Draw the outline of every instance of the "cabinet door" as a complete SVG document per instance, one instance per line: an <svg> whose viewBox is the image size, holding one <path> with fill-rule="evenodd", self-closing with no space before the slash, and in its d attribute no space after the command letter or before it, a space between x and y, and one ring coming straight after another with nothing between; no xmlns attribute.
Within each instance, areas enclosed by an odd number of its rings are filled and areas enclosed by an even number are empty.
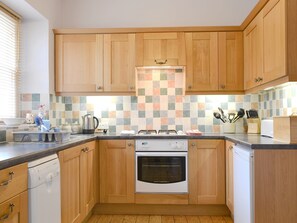
<svg viewBox="0 0 297 223"><path fill-rule="evenodd" d="M262 44L263 38L263 29L262 14L262 10L254 19L244 31L244 68L245 86L245 90L252 88L256 86L261 83L261 77L263 81L263 42Z"/></svg>
<svg viewBox="0 0 297 223"><path fill-rule="evenodd" d="M180 32L178 33L173 32L169 33L144 33L136 34L136 66L148 66L169 65L186 65L185 54L185 50L184 33Z"/></svg>
<svg viewBox="0 0 297 223"><path fill-rule="evenodd" d="M83 152L81 157L82 161L82 170L83 174L82 183L83 191L82 198L85 209L86 216L90 211L91 211L97 201L97 197L96 190L98 186L97 179L98 181L98 173L96 169L97 165L97 162L99 162L96 147L96 142L94 141L90 142L83 145Z"/></svg>
<svg viewBox="0 0 297 223"><path fill-rule="evenodd" d="M59 157L61 168L61 197L62 219L62 223L77 223L82 221L85 215L84 204L81 196L83 192L82 181L84 173L85 174L82 170L82 161L81 157L82 151L82 146L77 146L70 149L65 150L59 153Z"/></svg>
<svg viewBox="0 0 297 223"><path fill-rule="evenodd" d="M27 223L28 221L28 196L27 191L24 192L0 204L0 222L11 223Z"/></svg>
<svg viewBox="0 0 297 223"><path fill-rule="evenodd" d="M224 140L189 140L189 204L225 204L225 155Z"/></svg>
<svg viewBox="0 0 297 223"><path fill-rule="evenodd" d="M135 92L135 34L105 34L104 37L104 92Z"/></svg>
<svg viewBox="0 0 297 223"><path fill-rule="evenodd" d="M56 35L56 92L93 92L102 90L103 82L103 35L89 34L77 34L73 35Z"/></svg>
<svg viewBox="0 0 297 223"><path fill-rule="evenodd" d="M271 0L266 5L263 10L263 54L264 58L263 69L263 81L265 83L278 78L286 75L285 64L286 53L285 36L285 0Z"/></svg>
<svg viewBox="0 0 297 223"><path fill-rule="evenodd" d="M135 183L135 167L134 141L130 140L104 140L100 142L100 203L134 203Z"/></svg>
<svg viewBox="0 0 297 223"><path fill-rule="evenodd" d="M18 165L7 168L0 171L0 184L1 182L0 191L0 203L28 189L28 167L27 163L23 163Z"/></svg>
<svg viewBox="0 0 297 223"><path fill-rule="evenodd" d="M234 214L234 190L233 171L233 149L234 143L230 142L231 141L226 141L226 203L233 216Z"/></svg>
<svg viewBox="0 0 297 223"><path fill-rule="evenodd" d="M219 35L219 91L243 91L243 36L242 32L220 32Z"/></svg>
<svg viewBox="0 0 297 223"><path fill-rule="evenodd" d="M201 91L211 91L218 90L218 34L215 32L207 33L209 32L203 32L199 33L185 33L186 47L187 64L186 71L186 91L190 92Z"/></svg>

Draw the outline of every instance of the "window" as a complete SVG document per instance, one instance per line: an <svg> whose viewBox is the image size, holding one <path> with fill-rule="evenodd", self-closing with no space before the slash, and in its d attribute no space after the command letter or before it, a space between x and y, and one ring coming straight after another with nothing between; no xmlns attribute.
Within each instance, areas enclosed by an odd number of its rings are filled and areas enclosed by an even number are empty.
<svg viewBox="0 0 297 223"><path fill-rule="evenodd" d="M18 117L19 91L18 93L20 80L19 69L19 39L20 19L4 6L0 5L0 117L9 117L11 118Z"/></svg>

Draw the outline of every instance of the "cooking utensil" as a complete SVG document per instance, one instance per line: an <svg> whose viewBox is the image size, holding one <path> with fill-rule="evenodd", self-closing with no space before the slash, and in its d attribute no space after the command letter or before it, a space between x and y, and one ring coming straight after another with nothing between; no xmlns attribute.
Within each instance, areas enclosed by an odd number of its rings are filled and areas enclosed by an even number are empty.
<svg viewBox="0 0 297 223"><path fill-rule="evenodd" d="M83 124L82 123L83 134L93 134L95 130L98 126L99 125L99 121L98 118L90 114L85 114L87 115L82 116Z"/></svg>
<svg viewBox="0 0 297 223"><path fill-rule="evenodd" d="M223 120L220 113L216 112L213 113L213 114L216 119L218 119L222 120L223 123L225 123L225 122L224 118Z"/></svg>
<svg viewBox="0 0 297 223"><path fill-rule="evenodd" d="M218 107L218 111L219 110L221 114L221 118L224 119L225 123L227 121L227 117L226 117L222 108Z"/></svg>
<svg viewBox="0 0 297 223"><path fill-rule="evenodd" d="M245 113L244 109L240 108L238 112L237 113L236 117L234 117L233 122L235 122L240 118L244 117Z"/></svg>
<svg viewBox="0 0 297 223"><path fill-rule="evenodd" d="M250 118L259 118L258 113L255 109L251 109L246 111L247 116L248 120Z"/></svg>
<svg viewBox="0 0 297 223"><path fill-rule="evenodd" d="M228 113L228 118L230 123L232 123L235 117L235 113Z"/></svg>

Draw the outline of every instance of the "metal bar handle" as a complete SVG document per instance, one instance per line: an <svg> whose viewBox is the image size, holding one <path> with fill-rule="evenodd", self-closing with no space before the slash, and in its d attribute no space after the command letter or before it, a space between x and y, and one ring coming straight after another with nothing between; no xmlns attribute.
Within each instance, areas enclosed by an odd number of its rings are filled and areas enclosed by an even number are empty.
<svg viewBox="0 0 297 223"><path fill-rule="evenodd" d="M15 205L12 203L11 202L9 206L10 208L10 213L2 215L0 218L0 221L3 221L9 218L11 212L12 214L13 210L13 209Z"/></svg>
<svg viewBox="0 0 297 223"><path fill-rule="evenodd" d="M5 181L3 181L0 185L1 186L7 186L12 180L14 173L15 172L11 171L9 173L9 179Z"/></svg>

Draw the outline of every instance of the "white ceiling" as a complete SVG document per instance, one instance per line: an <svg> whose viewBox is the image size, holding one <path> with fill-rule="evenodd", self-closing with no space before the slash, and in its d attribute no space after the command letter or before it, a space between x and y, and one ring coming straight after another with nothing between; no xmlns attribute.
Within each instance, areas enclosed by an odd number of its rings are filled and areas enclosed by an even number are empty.
<svg viewBox="0 0 297 223"><path fill-rule="evenodd" d="M167 27L190 26L227 26L240 25L259 0L162 0L96 0L0 0L19 13L26 19L40 19L41 14L53 23L54 28L85 28L142 27Z"/></svg>
<svg viewBox="0 0 297 223"><path fill-rule="evenodd" d="M197 26L219 26L240 25L259 0L171 0L110 0L62 0L62 6L63 16L62 25L65 27L103 27L107 28L118 27L152 27Z"/></svg>

